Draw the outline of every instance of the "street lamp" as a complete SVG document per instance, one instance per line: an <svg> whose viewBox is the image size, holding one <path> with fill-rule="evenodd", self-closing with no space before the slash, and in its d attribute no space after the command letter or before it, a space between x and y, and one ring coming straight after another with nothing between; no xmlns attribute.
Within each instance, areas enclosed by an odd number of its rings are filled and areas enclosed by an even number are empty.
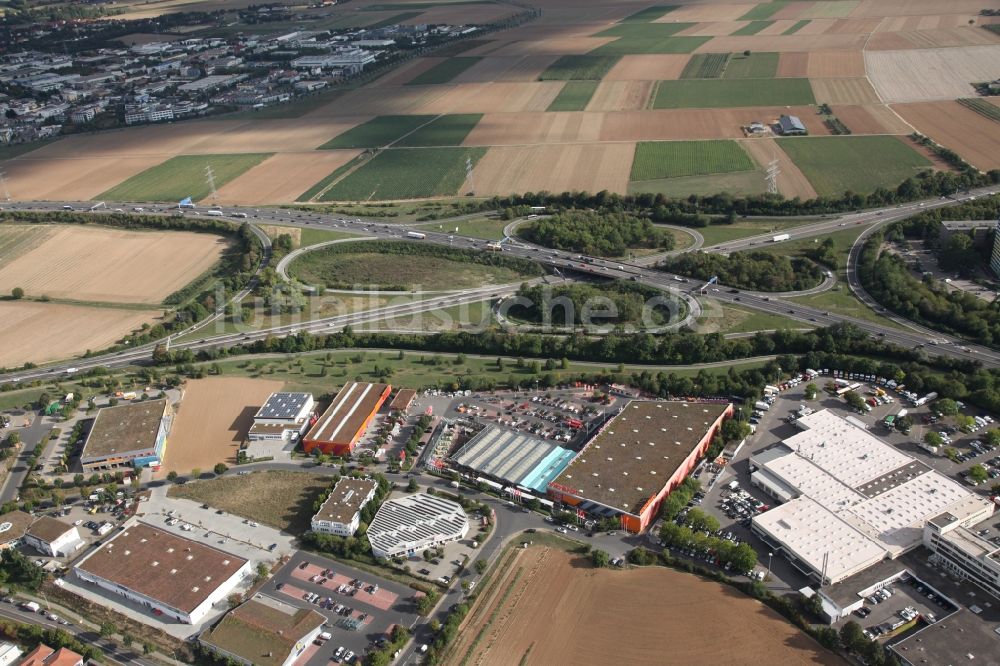
<svg viewBox="0 0 1000 666"><path fill-rule="evenodd" d="M766 577L764 578L769 578L770 574L771 565L771 561L773 554L773 552L769 552L768 555L768 564L767 568Z"/></svg>

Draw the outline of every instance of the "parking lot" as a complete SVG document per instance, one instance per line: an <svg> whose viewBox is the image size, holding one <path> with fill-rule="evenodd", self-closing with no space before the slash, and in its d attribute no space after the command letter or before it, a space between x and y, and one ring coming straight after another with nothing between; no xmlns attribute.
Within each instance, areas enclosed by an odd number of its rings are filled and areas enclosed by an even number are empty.
<svg viewBox="0 0 1000 666"><path fill-rule="evenodd" d="M313 646L307 660L298 663L317 666L334 661L348 663L344 657L351 651L359 662L367 649L386 635L392 625L398 624L411 629L417 619L414 591L406 586L351 567L343 563L299 550L265 585L262 591L282 601L301 607L309 607L326 616L328 620L323 630L332 634L332 638L320 646ZM341 660L334 660L334 654L342 647Z"/></svg>

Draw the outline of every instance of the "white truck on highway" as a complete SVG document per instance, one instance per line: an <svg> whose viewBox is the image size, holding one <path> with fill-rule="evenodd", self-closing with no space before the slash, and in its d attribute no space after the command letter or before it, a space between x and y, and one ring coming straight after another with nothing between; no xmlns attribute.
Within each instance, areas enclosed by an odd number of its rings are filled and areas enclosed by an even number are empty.
<svg viewBox="0 0 1000 666"><path fill-rule="evenodd" d="M212 210L207 210L204 214L208 216L223 217L225 213L221 210L214 209Z"/></svg>
<svg viewBox="0 0 1000 666"><path fill-rule="evenodd" d="M790 239L790 235L786 233L784 234L780 234L776 235L772 238L772 242L776 242L785 241Z"/></svg>
<svg viewBox="0 0 1000 666"><path fill-rule="evenodd" d="M410 238L417 239L426 239L426 234L418 232L413 231L409 231L406 235Z"/></svg>

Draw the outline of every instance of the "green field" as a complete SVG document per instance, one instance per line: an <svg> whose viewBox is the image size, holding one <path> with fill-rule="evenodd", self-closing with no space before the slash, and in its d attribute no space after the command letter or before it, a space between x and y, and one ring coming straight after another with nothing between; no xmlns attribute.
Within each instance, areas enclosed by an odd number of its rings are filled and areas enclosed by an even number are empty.
<svg viewBox="0 0 1000 666"><path fill-rule="evenodd" d="M221 155L189 155L173 157L130 178L98 196L97 200L108 199L114 201L178 201L189 196L196 201L206 198L210 193L210 188L206 180L206 168L211 166L216 188L221 187L270 157L272 153L248 153Z"/></svg>
<svg viewBox="0 0 1000 666"><path fill-rule="evenodd" d="M721 53L694 54L686 64L680 76L681 79L699 79L720 78L725 70L731 54Z"/></svg>
<svg viewBox="0 0 1000 666"><path fill-rule="evenodd" d="M767 19L789 4L789 0L774 0L776 1L759 4L747 12L743 15L739 17L739 20L756 20Z"/></svg>
<svg viewBox="0 0 1000 666"><path fill-rule="evenodd" d="M676 5L668 5L666 6L652 6L635 13L623 19L620 23L637 22L651 22L676 9Z"/></svg>
<svg viewBox="0 0 1000 666"><path fill-rule="evenodd" d="M653 102L653 109L686 108L705 108L808 105L816 104L808 79L802 78L784 78L780 79L685 79L659 82Z"/></svg>
<svg viewBox="0 0 1000 666"><path fill-rule="evenodd" d="M345 149L381 147L388 145L421 126L435 119L433 115L389 115L378 116L339 135L322 145L318 149Z"/></svg>
<svg viewBox="0 0 1000 666"><path fill-rule="evenodd" d="M599 47L588 52L588 56L609 56L618 57L623 55L640 54L679 54L690 53L712 38L707 36L673 36L665 38L647 37L622 37Z"/></svg>
<svg viewBox="0 0 1000 666"><path fill-rule="evenodd" d="M957 101L964 106L994 121L1000 122L1000 107L997 106L982 98L960 98Z"/></svg>
<svg viewBox="0 0 1000 666"><path fill-rule="evenodd" d="M628 194L639 194L643 193L660 194L670 198L685 199L691 195L714 195L724 192L731 195L740 195L763 194L766 189L763 171L742 171L736 172L696 176L679 177L628 182Z"/></svg>
<svg viewBox="0 0 1000 666"><path fill-rule="evenodd" d="M661 40L674 35L681 31L694 26L694 23L652 23L632 22L630 23L621 23L594 35L598 37L621 37L633 40L652 39Z"/></svg>
<svg viewBox="0 0 1000 666"><path fill-rule="evenodd" d="M410 81L405 85L416 85L439 84L446 83L483 59L479 57L460 57L452 57L439 63L430 69L420 74Z"/></svg>
<svg viewBox="0 0 1000 666"><path fill-rule="evenodd" d="M391 16L371 24L360 26L372 30L399 24L416 17L420 15L421 11L409 11ZM347 19L353 19L356 17L344 17ZM348 25L338 27L354 27Z"/></svg>
<svg viewBox="0 0 1000 666"><path fill-rule="evenodd" d="M784 31L781 35L791 35L797 32L812 21L808 19L800 20Z"/></svg>
<svg viewBox="0 0 1000 666"><path fill-rule="evenodd" d="M455 114L440 116L399 140L394 146L401 147L416 147L457 146L461 144L468 134L482 118L482 114Z"/></svg>
<svg viewBox="0 0 1000 666"><path fill-rule="evenodd" d="M827 137L799 137L779 139L780 146L800 169L821 196L839 195L848 190L859 193L868 193L879 187L895 188L900 182L932 165L928 160L897 138L890 136L831 136Z"/></svg>
<svg viewBox="0 0 1000 666"><path fill-rule="evenodd" d="M585 109L590 100L597 88L598 81L568 81L546 110L549 111L581 111Z"/></svg>
<svg viewBox="0 0 1000 666"><path fill-rule="evenodd" d="M774 23L774 21L760 20L755 20L740 28L732 33L733 36L745 36L754 35L766 28Z"/></svg>
<svg viewBox="0 0 1000 666"><path fill-rule="evenodd" d="M503 229L510 221L484 217L461 220L457 222L436 222L419 224L422 228L440 231L447 233L489 240L499 240L503 238Z"/></svg>
<svg viewBox="0 0 1000 666"><path fill-rule="evenodd" d="M355 244L325 247L300 255L289 265L289 273L305 284L324 285L333 288L352 288L356 285L401 291L420 290L458 290L495 284L516 283L533 276L506 266L477 263L463 258L462 253L454 252L452 256L439 256L442 248L428 248L434 251L423 253L415 250L410 254L397 254L363 249L370 244L363 241Z"/></svg>
<svg viewBox="0 0 1000 666"><path fill-rule="evenodd" d="M722 78L727 79L762 79L773 78L777 71L779 54L774 52L757 52L748 56L741 54L734 54L730 57Z"/></svg>
<svg viewBox="0 0 1000 666"><path fill-rule="evenodd" d="M296 199L297 202L306 202L310 201L321 194L324 190L344 174L363 162L366 158L359 155L343 165L339 167L311 187Z"/></svg>
<svg viewBox="0 0 1000 666"><path fill-rule="evenodd" d="M11 159L38 149L57 140L58 139L47 139L43 140L11 145L4 145L0 146L0 161Z"/></svg>
<svg viewBox="0 0 1000 666"><path fill-rule="evenodd" d="M630 180L641 181L679 177L753 170L757 167L737 142L729 140L642 142L637 144L633 161Z"/></svg>
<svg viewBox="0 0 1000 666"><path fill-rule="evenodd" d="M486 152L486 148L420 148L416 149L392 149L383 151L335 184L319 198L323 201L358 201L420 198L455 195L461 187L466 177L466 160L471 159L473 166Z"/></svg>
<svg viewBox="0 0 1000 666"><path fill-rule="evenodd" d="M729 305L724 305L713 299L702 298L703 306L703 316L697 319L697 330L702 333L744 333L760 331L783 329L815 328L815 326L783 316L770 314Z"/></svg>
<svg viewBox="0 0 1000 666"><path fill-rule="evenodd" d="M777 233L796 227L815 222L815 219L803 218L741 218L732 224L712 224L698 230L705 239L704 246L708 247L717 244L758 235ZM782 243L775 248L786 248L791 243ZM759 180L763 181L763 175Z"/></svg>
<svg viewBox="0 0 1000 666"><path fill-rule="evenodd" d="M595 55L563 55L539 75L539 80L600 80L619 60L619 56Z"/></svg>

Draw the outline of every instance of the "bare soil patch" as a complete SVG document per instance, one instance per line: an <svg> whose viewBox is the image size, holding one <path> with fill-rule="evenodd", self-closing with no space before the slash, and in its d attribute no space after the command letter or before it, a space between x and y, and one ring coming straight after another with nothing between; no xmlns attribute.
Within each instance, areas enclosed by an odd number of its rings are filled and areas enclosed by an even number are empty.
<svg viewBox="0 0 1000 666"><path fill-rule="evenodd" d="M925 101L974 96L971 82L994 80L1000 76L1000 45L952 48L893 51L869 51L864 54L869 78L883 100L889 102Z"/></svg>
<svg viewBox="0 0 1000 666"><path fill-rule="evenodd" d="M808 76L809 58L810 54L807 52L784 52L779 55L779 59L776 76L783 78L799 78Z"/></svg>
<svg viewBox="0 0 1000 666"><path fill-rule="evenodd" d="M647 108L653 89L654 81L602 81L598 86L586 109L588 111L608 112L641 110Z"/></svg>
<svg viewBox="0 0 1000 666"><path fill-rule="evenodd" d="M363 116L420 114L422 106L447 92L448 86L436 85L432 86L403 86L392 90L392 94L387 94L386 89L374 87L363 87L349 92L307 114L297 121L303 124L312 123L314 118L354 117Z"/></svg>
<svg viewBox="0 0 1000 666"><path fill-rule="evenodd" d="M532 113L486 113L466 138L462 145L471 146L480 146L592 142L600 140L601 129L605 115L600 113L570 112L536 112Z"/></svg>
<svg viewBox="0 0 1000 666"><path fill-rule="evenodd" d="M523 59L523 56L487 56L467 69L451 80L449 84L463 84L498 81L502 79L503 75Z"/></svg>
<svg viewBox="0 0 1000 666"><path fill-rule="evenodd" d="M695 53L714 52L740 52L746 50L762 52L780 52L842 50L862 50L868 35L862 34L831 34L813 35L805 32L805 28L793 34L773 36L768 35L726 36L715 37L695 49Z"/></svg>
<svg viewBox="0 0 1000 666"><path fill-rule="evenodd" d="M834 115L838 118L855 134L908 134L914 130L902 120L889 108L883 105L838 105L833 107Z"/></svg>
<svg viewBox="0 0 1000 666"><path fill-rule="evenodd" d="M490 55L504 56L517 55L568 55L585 54L616 39L615 37L570 36L572 37L553 37L549 39L526 40L511 42L491 52Z"/></svg>
<svg viewBox="0 0 1000 666"><path fill-rule="evenodd" d="M6 185L12 198L16 200L61 201L85 201L97 196L123 181L164 161L167 156L50 158L42 155L44 147L25 156L4 162ZM88 155L85 150L81 155Z"/></svg>
<svg viewBox="0 0 1000 666"><path fill-rule="evenodd" d="M227 184L218 190L218 202L244 205L292 203L310 187L359 154L359 150L333 150L295 153L281 153L274 155Z"/></svg>
<svg viewBox="0 0 1000 666"><path fill-rule="evenodd" d="M893 49L925 49L945 47L965 47L985 45L995 45L1000 43L1000 37L978 26L964 26L960 27L895 33L881 32L873 34L866 48L870 51Z"/></svg>
<svg viewBox="0 0 1000 666"><path fill-rule="evenodd" d="M602 81L614 81L637 80L644 81L677 80L690 58L689 54L652 54L650 55L626 55L606 74Z"/></svg>
<svg viewBox="0 0 1000 666"><path fill-rule="evenodd" d="M695 22L736 20L755 7L755 3L735 3L731 4L725 3L716 4L712 3L694 4L681 6L659 18L654 22Z"/></svg>
<svg viewBox="0 0 1000 666"><path fill-rule="evenodd" d="M404 85L417 76L431 69L447 59L443 57L421 57L410 61L401 65L380 77L370 85L373 87L395 87Z"/></svg>
<svg viewBox="0 0 1000 666"><path fill-rule="evenodd" d="M4 321L0 329L0 367L18 367L26 362L39 363L78 356L89 350L99 350L109 346L146 322L150 322L160 315L159 310L140 311L132 309L102 308L23 301L0 301L0 320Z"/></svg>
<svg viewBox="0 0 1000 666"><path fill-rule="evenodd" d="M806 70L806 77L813 78L865 77L866 73L863 52L859 51L821 51L808 54L808 64Z"/></svg>
<svg viewBox="0 0 1000 666"><path fill-rule="evenodd" d="M477 600L444 664L451 666L467 663L483 666L556 664L601 665L610 663L661 664L668 653L672 664L714 663L736 665L768 664L840 666L845 663L765 606L727 586L668 569L654 568L620 571L592 568L583 558L553 548L538 546L518 551L507 568L497 574L498 580ZM703 630L723 616L740 618L740 622L728 622L726 640L707 640Z"/></svg>
<svg viewBox="0 0 1000 666"><path fill-rule="evenodd" d="M537 81L540 75L552 64L559 58L559 56L550 54L541 56L525 56L505 72L495 78L496 81L505 82L528 82Z"/></svg>
<svg viewBox="0 0 1000 666"><path fill-rule="evenodd" d="M949 0L944 6L940 0L862 0L851 14L852 17L877 17L900 16L937 15L942 14L942 9L945 8L954 13L976 15L983 6L981 0Z"/></svg>
<svg viewBox="0 0 1000 666"><path fill-rule="evenodd" d="M252 424L252 417L270 394L281 390L283 383L279 381L241 378L213 377L187 381L181 402L178 406L171 432L168 437L163 464L156 476L163 478L170 470L185 474L196 468L207 472L217 463L234 464L238 448Z"/></svg>
<svg viewBox="0 0 1000 666"><path fill-rule="evenodd" d="M953 101L904 104L895 104L892 108L921 133L956 152L971 164L983 170L1000 168L1000 136L993 121Z"/></svg>
<svg viewBox="0 0 1000 666"><path fill-rule="evenodd" d="M209 234L166 231L133 231L109 228L72 225L48 225L44 242L0 266L0 292L8 294L13 287L22 287L28 296L37 297L45 295L55 298L97 302L156 304L202 274L218 261L227 246L225 238Z"/></svg>
<svg viewBox="0 0 1000 666"><path fill-rule="evenodd" d="M681 31L677 34L683 36L726 36L730 35L749 24L749 21L742 21L738 20L728 21L719 21L715 21L698 23L691 27Z"/></svg>
<svg viewBox="0 0 1000 666"><path fill-rule="evenodd" d="M475 167L473 174L477 195L503 195L520 192L545 190L554 192L573 191L597 192L605 189L612 192L626 194L634 150L634 143L612 143L608 144L567 144L540 146L492 147ZM461 191L467 191L467 183Z"/></svg>
<svg viewBox="0 0 1000 666"><path fill-rule="evenodd" d="M825 31L824 34L868 34L874 32L882 19L876 18L846 18L834 20Z"/></svg>
<svg viewBox="0 0 1000 666"><path fill-rule="evenodd" d="M799 197L804 200L817 197L817 193L809 181L801 171L780 147L774 139L766 137L759 137L741 141L741 144L750 156L762 167L766 167L770 161L777 160L781 170L777 179L778 190L787 198Z"/></svg>
<svg viewBox="0 0 1000 666"><path fill-rule="evenodd" d="M810 83L817 103L840 104L876 104L880 101L874 89L866 78L849 78L815 79L811 78Z"/></svg>
<svg viewBox="0 0 1000 666"><path fill-rule="evenodd" d="M413 113L426 114L467 113L508 113L538 111L544 111L556 97L563 86L562 81L538 81L540 82L463 84L444 86L434 86L448 88L444 93L420 105Z"/></svg>

